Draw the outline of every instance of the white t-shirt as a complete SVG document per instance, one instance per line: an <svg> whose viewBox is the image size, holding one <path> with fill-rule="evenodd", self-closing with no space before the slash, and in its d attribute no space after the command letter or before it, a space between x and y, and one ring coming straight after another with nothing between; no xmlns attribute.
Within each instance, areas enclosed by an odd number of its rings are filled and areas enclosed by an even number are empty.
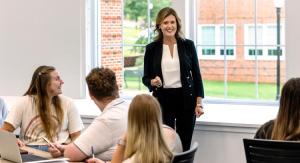
<svg viewBox="0 0 300 163"><path fill-rule="evenodd" d="M20 138L25 144L32 145L46 145L47 143L41 138L46 136L41 121L39 117L38 112L35 108L33 97L27 95L22 97L21 97L19 101L14 105L12 107L5 121L10 124L16 129L20 126ZM64 112L64 116L63 123L61 129L58 133L56 140L57 143L68 143L71 141L70 134L80 131L84 128L83 124L77 109L71 99L67 97L60 95L59 97L61 101L61 105ZM54 107L52 104L53 109L54 111Z"/></svg>
<svg viewBox="0 0 300 163"><path fill-rule="evenodd" d="M88 156L92 156L91 148L93 145L94 152L96 157L102 160L106 161L110 161L114 152L116 149L117 142L119 138L123 135L126 130L127 126L127 119L129 104L122 99L118 98L109 103L104 109L102 113L96 118L94 120L90 125L73 143L84 153Z"/></svg>

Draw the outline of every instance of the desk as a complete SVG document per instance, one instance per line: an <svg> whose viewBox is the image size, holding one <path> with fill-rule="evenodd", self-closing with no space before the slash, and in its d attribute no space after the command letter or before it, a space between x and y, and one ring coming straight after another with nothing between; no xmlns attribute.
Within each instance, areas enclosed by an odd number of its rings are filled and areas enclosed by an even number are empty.
<svg viewBox="0 0 300 163"><path fill-rule="evenodd" d="M35 149L30 147L24 146L25 147L21 147L21 149L28 151L28 152L42 157L49 158L53 158L49 152L47 152ZM5 160L4 160L0 158L0 163L11 163L11 161ZM68 161L57 161L54 163L61 163L66 162Z"/></svg>

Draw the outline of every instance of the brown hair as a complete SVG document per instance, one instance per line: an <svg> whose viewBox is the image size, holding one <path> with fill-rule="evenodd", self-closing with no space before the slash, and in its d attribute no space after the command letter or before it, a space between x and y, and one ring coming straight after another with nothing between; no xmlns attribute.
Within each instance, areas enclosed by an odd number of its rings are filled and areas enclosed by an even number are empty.
<svg viewBox="0 0 300 163"><path fill-rule="evenodd" d="M64 112L62 108L60 99L58 96L54 96L50 101L47 91L47 87L50 83L51 79L50 73L56 70L55 69L55 68L51 66L47 66L43 65L44 66L40 66L34 71L30 85L28 89L24 94L24 96L27 95L33 96L36 106L38 112L47 137L52 141L54 141L54 136L55 138L57 133L60 129L63 121L64 113ZM56 114L57 118L53 119L51 108L50 109L51 104L53 104L55 109Z"/></svg>
<svg viewBox="0 0 300 163"><path fill-rule="evenodd" d="M172 158L173 154L169 149L164 139L163 135L162 124L161 111L160 106L158 102L153 96L146 94L142 94L134 97L130 105L128 115L127 141L126 145L125 154L125 159L129 158L135 155L135 162L152 163L168 163Z"/></svg>
<svg viewBox="0 0 300 163"><path fill-rule="evenodd" d="M95 68L91 70L91 72L87 75L86 80L87 84L90 94L96 98L97 100L101 100L106 99L115 98L119 97L118 87L115 74L111 69L107 68Z"/></svg>
<svg viewBox="0 0 300 163"><path fill-rule="evenodd" d="M155 33L157 30L158 34L155 38L156 41L164 39L163 38L163 34L160 28L160 24L162 23L164 19L170 15L173 15L175 17L177 26L177 30L175 34L175 37L178 38L183 38L183 34L181 30L182 26L181 24L181 20L178 16L176 12L173 8L167 7L166 7L162 9L158 12L156 19L156 23L154 31Z"/></svg>
<svg viewBox="0 0 300 163"><path fill-rule="evenodd" d="M272 133L272 139L279 140L299 140L300 138L300 78L292 78L286 82L283 87L281 93L279 108L278 114L274 124L274 127Z"/></svg>

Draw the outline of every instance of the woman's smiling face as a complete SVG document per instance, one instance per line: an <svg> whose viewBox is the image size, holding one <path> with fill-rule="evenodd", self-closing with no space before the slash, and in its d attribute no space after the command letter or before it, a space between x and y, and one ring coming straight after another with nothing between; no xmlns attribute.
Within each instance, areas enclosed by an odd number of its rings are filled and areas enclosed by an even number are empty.
<svg viewBox="0 0 300 163"><path fill-rule="evenodd" d="M177 24L175 16L171 15L167 16L162 22L161 21L160 28L162 32L164 37L175 37L175 36L177 29Z"/></svg>

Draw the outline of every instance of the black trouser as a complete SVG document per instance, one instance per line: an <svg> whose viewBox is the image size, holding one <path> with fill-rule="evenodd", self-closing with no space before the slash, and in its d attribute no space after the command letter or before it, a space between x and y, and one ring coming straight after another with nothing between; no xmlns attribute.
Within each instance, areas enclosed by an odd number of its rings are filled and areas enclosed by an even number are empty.
<svg viewBox="0 0 300 163"><path fill-rule="evenodd" d="M162 109L162 111L163 123L175 129L179 136L182 142L183 147L183 151L189 150L190 148L193 133L195 124L196 117L195 116L194 108L184 108L184 100L182 88L169 88L171 89L166 89L160 90L160 91L157 96L159 96L157 98L161 105Z"/></svg>

